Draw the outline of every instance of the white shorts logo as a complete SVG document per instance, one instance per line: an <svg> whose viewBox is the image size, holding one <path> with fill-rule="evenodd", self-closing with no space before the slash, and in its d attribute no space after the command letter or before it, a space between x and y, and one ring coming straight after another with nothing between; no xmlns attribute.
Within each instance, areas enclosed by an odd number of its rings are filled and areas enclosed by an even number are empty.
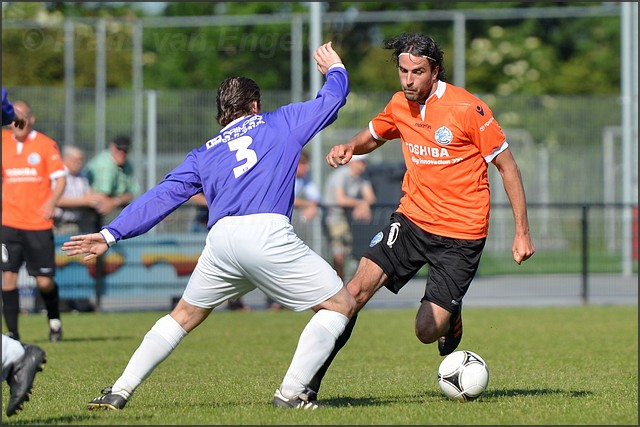
<svg viewBox="0 0 640 427"><path fill-rule="evenodd" d="M8 262L9 258L8 253L8 251L5 244L2 244L2 262L4 263Z"/></svg>
<svg viewBox="0 0 640 427"><path fill-rule="evenodd" d="M392 248L394 243L397 239L398 233L399 233L400 223L396 222L396 223L391 224L389 233L386 244L390 248Z"/></svg>

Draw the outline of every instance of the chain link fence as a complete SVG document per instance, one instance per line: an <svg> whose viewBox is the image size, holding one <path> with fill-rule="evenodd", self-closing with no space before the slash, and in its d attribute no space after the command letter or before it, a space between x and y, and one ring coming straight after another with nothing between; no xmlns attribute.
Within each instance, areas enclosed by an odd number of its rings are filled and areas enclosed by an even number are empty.
<svg viewBox="0 0 640 427"><path fill-rule="evenodd" d="M587 292L590 278L600 274L607 275L603 292L615 292L616 277L637 278L637 127L630 153L622 149L622 97L597 95L500 95L500 89L490 94L476 94L489 104L505 133L523 176L536 255L520 267L511 260L513 216L497 170L489 165L492 205L489 236L478 279L496 277L530 277L568 275L579 278L578 295ZM303 19L279 15L277 23L284 25L283 36L257 40L244 33L249 17L197 17L173 19L159 17L136 22L130 35L123 38L113 29L131 22L71 22L3 22L3 39L19 38L28 56L46 54L64 63L65 72L73 68L73 55L64 55L70 40L65 34L75 35L74 53L96 55L96 87L80 87L80 82L62 87L7 87L12 100L23 99L31 104L36 120L35 128L63 144L72 143L84 149L88 160L105 146L105 140L122 133L132 135L134 144L129 155L143 190L151 187L182 161L188 151L201 145L219 130L214 90L143 89L140 70L145 59L142 54L143 34L156 45L157 62L177 49L228 51L234 41L243 40L242 48L277 57L279 63L291 61L290 75L276 77L290 90L262 92L262 109L266 111L315 95L302 92L302 69L292 69L300 55L297 35L302 39ZM204 234L192 232L196 206L185 204L148 234L116 246L103 261L105 265L87 266L58 252L58 276L62 297L68 301L87 300L90 306L106 310L167 308L181 293L204 242ZM528 19L617 19L618 7L601 7L536 10L478 11L466 15L453 11L326 14L325 31L338 38L346 26L363 25L361 43L378 46L387 29L424 31L453 48L453 84L463 84L466 65L464 39L466 21ZM370 156L368 168L380 201L371 224L352 224L355 251L347 269L354 272L358 258L374 234L383 227L400 198L400 184L404 168L399 141L389 141ZM389 102L391 92L353 91L335 123L322 132L318 143L323 157L333 145L346 141L362 129ZM320 215L311 222L302 222L294 212L293 225L309 245L330 260ZM106 69L133 76L131 89L106 88ZM233 26L233 31L211 31L220 38L209 42L179 28L218 27ZM22 273L20 281L25 308L35 307L32 280ZM331 169L320 159L312 159L321 187ZM131 60L131 64L106 62L106 53ZM246 302L258 306L263 305L263 295L251 293ZM525 299L536 293L536 287L527 283L521 293ZM265 40L290 41L286 46L265 44ZM399 301L387 293L381 302ZM58 248L66 236L55 236ZM257 27L264 17L253 16ZM624 198L631 186L632 201Z"/></svg>

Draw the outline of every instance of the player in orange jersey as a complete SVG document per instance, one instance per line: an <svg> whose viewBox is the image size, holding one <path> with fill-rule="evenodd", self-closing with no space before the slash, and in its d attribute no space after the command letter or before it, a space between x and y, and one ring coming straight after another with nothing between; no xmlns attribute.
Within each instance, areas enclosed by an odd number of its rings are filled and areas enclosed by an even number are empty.
<svg viewBox="0 0 640 427"><path fill-rule="evenodd" d="M62 336L62 325L60 317L58 288L53 278L55 274L55 252L53 232L53 220L56 203L63 193L66 185L66 174L56 142L33 129L35 118L28 103L16 100L13 104L15 116L25 121L26 125L21 129L13 122L10 130L2 130L2 261L3 279L2 288L3 312L9 335L19 340L18 326L19 296L17 286L18 272L24 262L28 273L36 278L36 282L48 313L50 341L59 341Z"/></svg>
<svg viewBox="0 0 640 427"><path fill-rule="evenodd" d="M328 164L333 167L348 163L353 155L369 153L392 139L399 139L407 168L402 184L403 196L388 225L374 237L354 276L348 284L348 289L355 297L360 310L382 285L396 294L426 263L429 267L425 293L416 317L415 329L418 339L425 344L437 341L440 354L444 356L456 350L462 336L461 304L478 267L488 231L490 196L487 172L489 162L497 167L512 207L515 224L515 236L512 247L513 259L519 264L533 255L535 251L530 235L524 190L519 170L503 133L488 105L464 89L446 83L442 50L430 37L420 34L406 33L384 42L384 47L392 50L399 74L402 91L396 93L381 113L370 122L368 127L346 143L334 146L326 157ZM333 353L311 383L310 388L318 393L322 378L333 358L348 339L355 323L355 315L338 341Z"/></svg>
<svg viewBox="0 0 640 427"><path fill-rule="evenodd" d="M12 416L22 409L25 402L29 400L36 373L42 370L46 361L46 354L43 349L35 345L24 344L2 333L2 381L6 380L9 387L10 395L7 403L6 412L7 416ZM16 116L13 105L8 99L6 90L2 86L2 126L12 124L20 129L24 128L26 124L24 118ZM5 252L3 247L3 260Z"/></svg>

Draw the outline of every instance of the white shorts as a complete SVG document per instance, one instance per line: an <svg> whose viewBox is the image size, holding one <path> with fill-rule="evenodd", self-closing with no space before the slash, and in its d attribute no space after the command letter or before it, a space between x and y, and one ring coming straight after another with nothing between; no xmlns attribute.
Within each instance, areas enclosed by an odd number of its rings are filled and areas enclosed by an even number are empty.
<svg viewBox="0 0 640 427"><path fill-rule="evenodd" d="M214 308L229 299L239 297L256 288L261 289L267 296L294 311L303 311L325 301L334 295L343 287L343 283L333 268L320 256L311 250L296 234L287 217L279 214L255 214L246 216L224 217L213 226L207 235L205 247L191 276L183 294L183 299L190 304L203 308Z"/></svg>

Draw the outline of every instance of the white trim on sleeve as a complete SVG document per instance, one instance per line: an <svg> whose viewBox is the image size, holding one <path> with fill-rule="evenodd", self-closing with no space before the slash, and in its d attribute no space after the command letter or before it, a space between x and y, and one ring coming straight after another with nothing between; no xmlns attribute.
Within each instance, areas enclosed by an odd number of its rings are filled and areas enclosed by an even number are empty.
<svg viewBox="0 0 640 427"><path fill-rule="evenodd" d="M502 144L501 146L500 146L490 154L489 155L484 157L486 163L489 163L502 152L506 150L509 146L508 142L505 140Z"/></svg>
<svg viewBox="0 0 640 427"><path fill-rule="evenodd" d="M386 142L387 140L379 136L375 131L373 127L372 121L370 121L369 124L369 130L373 138L377 140L382 142Z"/></svg>
<svg viewBox="0 0 640 427"><path fill-rule="evenodd" d="M111 247L116 244L117 241L116 241L115 237L111 234L109 230L105 228L100 231L100 233L104 238L108 246Z"/></svg>
<svg viewBox="0 0 640 427"><path fill-rule="evenodd" d="M50 180L53 181L61 177L64 177L68 176L66 169L62 169L64 170L59 170L55 171L49 175Z"/></svg>

